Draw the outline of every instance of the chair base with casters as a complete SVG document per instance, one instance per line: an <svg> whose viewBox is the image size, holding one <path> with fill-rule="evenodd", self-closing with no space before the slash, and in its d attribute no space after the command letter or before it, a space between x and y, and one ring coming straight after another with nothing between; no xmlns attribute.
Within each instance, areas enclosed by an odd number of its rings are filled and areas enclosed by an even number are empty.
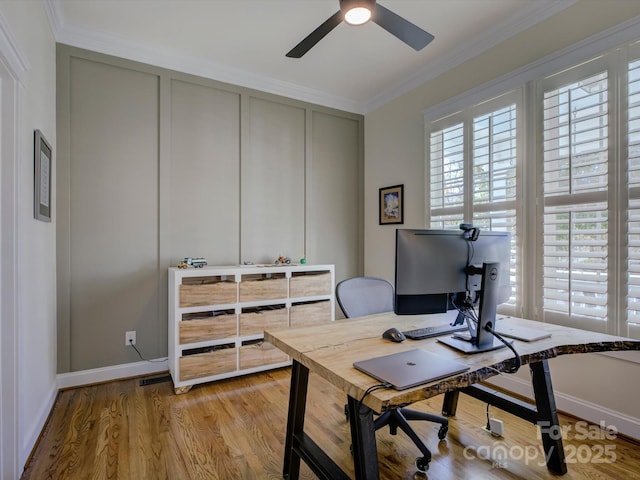
<svg viewBox="0 0 640 480"><path fill-rule="evenodd" d="M392 284L386 280L374 277L358 277L344 280L336 286L336 297L340 307L347 318L387 312L392 312L394 308L394 289ZM441 425L437 435L440 440L445 439L448 429L448 419L442 416L430 414L406 408L401 407L387 410L374 420L374 426L376 431L388 425L392 435L396 435L399 428L411 439L423 455L416 459L416 467L423 472L427 471L431 460L431 453L408 423L412 420L422 420L437 423ZM348 422L348 409L345 405L345 413Z"/></svg>
<svg viewBox="0 0 640 480"><path fill-rule="evenodd" d="M422 457L416 457L416 466L419 471L425 472L428 470L432 455L430 451L409 424L408 421L413 420L419 420L437 423L441 425L438 431L438 436L439 440L445 440L448 430L448 421L447 417L427 413L406 408L394 408L386 411L374 420L374 428L376 431L384 427L389 426L390 435L396 435L399 428L409 437L422 453ZM345 405L345 412L348 422L348 407Z"/></svg>
<svg viewBox="0 0 640 480"><path fill-rule="evenodd" d="M374 426L376 431L388 425L389 429L391 435L396 435L398 427L409 437L422 453L422 457L416 458L416 466L419 470L424 472L428 470L431 459L431 452L408 423L411 420L423 420L441 424L441 426L438 432L438 439L444 440L448 430L448 419L444 417L414 410L406 408L397 408L388 410L375 419Z"/></svg>

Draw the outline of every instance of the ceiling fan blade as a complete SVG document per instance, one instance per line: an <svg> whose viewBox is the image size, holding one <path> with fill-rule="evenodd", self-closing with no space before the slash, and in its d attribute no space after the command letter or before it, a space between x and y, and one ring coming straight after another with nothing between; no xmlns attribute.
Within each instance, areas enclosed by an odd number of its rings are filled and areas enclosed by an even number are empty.
<svg viewBox="0 0 640 480"><path fill-rule="evenodd" d="M434 36L400 16L387 9L379 4L376 4L371 20L413 48L418 51L423 48L434 39Z"/></svg>
<svg viewBox="0 0 640 480"><path fill-rule="evenodd" d="M294 58L300 58L305 54L323 38L332 30L343 21L343 15L341 11L338 11L318 27L290 51L286 55L287 57Z"/></svg>

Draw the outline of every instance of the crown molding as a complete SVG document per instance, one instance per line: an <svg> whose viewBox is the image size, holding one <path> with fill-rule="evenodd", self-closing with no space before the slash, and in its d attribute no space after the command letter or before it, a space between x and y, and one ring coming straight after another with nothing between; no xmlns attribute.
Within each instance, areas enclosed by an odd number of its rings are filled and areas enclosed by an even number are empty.
<svg viewBox="0 0 640 480"><path fill-rule="evenodd" d="M24 85L27 72L32 68L26 57L19 48L8 22L0 11L0 58L4 60L11 73L20 84Z"/></svg>
<svg viewBox="0 0 640 480"><path fill-rule="evenodd" d="M577 43L564 48L490 81L480 85L438 104L429 107L422 112L424 122L427 123L451 114L465 107L502 94L536 79L546 76L591 59L625 43L636 41L640 27L640 15L606 30L593 35Z"/></svg>
<svg viewBox="0 0 640 480"><path fill-rule="evenodd" d="M59 0L43 0L43 6L52 32L55 38L57 38L58 32L62 30L64 25L64 20L60 9Z"/></svg>
<svg viewBox="0 0 640 480"><path fill-rule="evenodd" d="M479 37L460 45L444 57L430 63L421 70L394 85L367 101L357 101L263 75L195 57L190 57L178 52L116 36L90 30L64 20L60 0L43 0L48 19L57 42L80 48L178 71L261 91L359 114L364 114L373 110L499 44L521 31L542 21L574 4L579 0L542 0L530 3L525 9L498 24L492 29Z"/></svg>
<svg viewBox="0 0 640 480"><path fill-rule="evenodd" d="M538 2L532 2L525 8L509 18L499 23L491 30L482 35L460 45L445 56L429 64L422 69L405 79L393 85L383 92L366 102L364 109L365 113L369 112L420 86L505 41L526 29L549 18L576 3L578 0L550 0Z"/></svg>
<svg viewBox="0 0 640 480"><path fill-rule="evenodd" d="M349 99L328 94L324 92L262 75L194 57L186 56L182 53L158 48L154 45L135 42L125 38L94 31L64 21L59 0L43 0L47 6L46 10L56 41L63 44L152 65L256 90L359 114L363 114L363 104Z"/></svg>

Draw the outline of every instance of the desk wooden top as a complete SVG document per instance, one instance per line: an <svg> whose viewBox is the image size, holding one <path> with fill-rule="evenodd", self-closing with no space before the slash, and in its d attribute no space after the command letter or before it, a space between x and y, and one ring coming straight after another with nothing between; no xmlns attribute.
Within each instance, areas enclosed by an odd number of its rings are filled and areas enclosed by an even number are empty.
<svg viewBox="0 0 640 480"><path fill-rule="evenodd" d="M337 321L327 324L282 330L265 331L265 340L277 347L310 370L324 378L353 398L360 399L368 388L381 383L375 379L355 369L353 362L413 349L420 348L468 365L470 370L462 374L402 391L397 391L392 388L376 390L368 395L363 403L378 413L391 407L402 406L452 390L471 385L493 376L510 365L513 353L507 348L489 352L470 354L461 353L438 341L434 338L416 341L408 339L401 343L395 343L382 339L381 334L389 328L396 327L403 331L452 321L452 311L447 314L404 316L387 313ZM640 341L593 332L517 318L504 318L515 325L545 330L551 333L551 337L533 342L513 341L524 365L530 363L566 354L629 350L640 350Z"/></svg>

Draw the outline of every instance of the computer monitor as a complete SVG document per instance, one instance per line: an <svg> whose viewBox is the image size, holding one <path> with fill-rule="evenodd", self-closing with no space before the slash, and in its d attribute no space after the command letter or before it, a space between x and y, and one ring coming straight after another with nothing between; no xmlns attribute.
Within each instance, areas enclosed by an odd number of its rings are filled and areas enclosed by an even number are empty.
<svg viewBox="0 0 640 480"><path fill-rule="evenodd" d="M456 324L466 318L471 338L468 342L461 340L452 346L463 350L484 351L505 346L500 342L494 340L493 335L486 330L486 326L495 326L496 306L508 300L511 294L510 273L510 232L482 231L471 226L464 226L465 230L397 229L396 235L395 310L398 315L440 313L456 308L460 311ZM476 307L479 307L477 323L469 321Z"/></svg>

